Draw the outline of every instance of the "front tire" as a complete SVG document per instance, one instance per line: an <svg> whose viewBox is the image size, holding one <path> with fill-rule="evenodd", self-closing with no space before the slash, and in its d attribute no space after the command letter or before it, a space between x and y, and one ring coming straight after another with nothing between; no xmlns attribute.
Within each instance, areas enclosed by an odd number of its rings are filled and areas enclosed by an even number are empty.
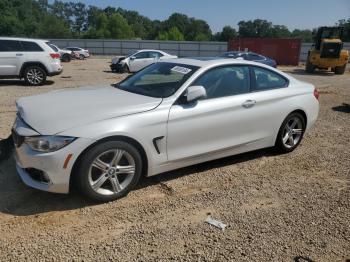
<svg viewBox="0 0 350 262"><path fill-rule="evenodd" d="M307 73L314 73L315 69L315 66L309 61L309 57L308 60L307 60L305 69Z"/></svg>
<svg viewBox="0 0 350 262"><path fill-rule="evenodd" d="M79 57L80 60L84 60L85 58L86 57L82 54L80 54Z"/></svg>
<svg viewBox="0 0 350 262"><path fill-rule="evenodd" d="M346 63L344 66L336 67L334 69L334 73L337 75L341 75L345 73L346 65Z"/></svg>
<svg viewBox="0 0 350 262"><path fill-rule="evenodd" d="M301 141L303 137L306 127L304 116L298 112L294 112L287 116L287 118L283 122L279 130L276 141L275 147L279 152L283 153L287 153L291 152L297 148Z"/></svg>
<svg viewBox="0 0 350 262"><path fill-rule="evenodd" d="M38 66L30 66L26 68L24 74L25 83L28 85L34 86L38 86L43 85L46 81L46 77L47 77L46 73L44 69Z"/></svg>
<svg viewBox="0 0 350 262"><path fill-rule="evenodd" d="M112 201L126 196L135 186L138 182L140 178L142 170L142 159L138 150L132 145L123 141L108 141L96 145L83 155L78 167L77 180L78 186L81 192L91 199L102 202Z"/></svg>

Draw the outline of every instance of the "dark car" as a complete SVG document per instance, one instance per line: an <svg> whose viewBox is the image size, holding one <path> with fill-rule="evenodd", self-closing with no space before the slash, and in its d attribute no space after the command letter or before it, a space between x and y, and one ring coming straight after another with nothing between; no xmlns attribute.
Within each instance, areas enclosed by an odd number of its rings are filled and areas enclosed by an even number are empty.
<svg viewBox="0 0 350 262"><path fill-rule="evenodd" d="M223 54L222 57L228 58L232 58L236 59L239 58L246 60L262 63L270 66L276 68L277 64L276 61L268 57L252 52L233 51L230 51Z"/></svg>

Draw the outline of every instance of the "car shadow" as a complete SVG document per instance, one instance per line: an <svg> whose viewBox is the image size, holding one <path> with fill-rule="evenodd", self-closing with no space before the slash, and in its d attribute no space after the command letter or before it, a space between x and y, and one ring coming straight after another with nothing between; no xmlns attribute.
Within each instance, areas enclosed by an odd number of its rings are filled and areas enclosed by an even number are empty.
<svg viewBox="0 0 350 262"><path fill-rule="evenodd" d="M333 107L332 110L337 112L350 113L350 104L344 103L342 105Z"/></svg>
<svg viewBox="0 0 350 262"><path fill-rule="evenodd" d="M0 194L1 198L0 205L0 213L3 213L18 216L24 216L33 215L55 211L65 211L78 209L89 206L97 205L101 204L88 199L80 195L74 188L69 195L49 193L30 188L22 182L16 172L14 159L12 155L8 159L0 161ZM165 173L155 176L142 178L134 190L138 190L159 184L198 172L201 172L212 169L240 163L265 156L270 156L275 155L274 151L270 149L264 149L239 155L228 157L222 159L211 161Z"/></svg>
<svg viewBox="0 0 350 262"><path fill-rule="evenodd" d="M329 71L319 71L317 70L313 73L309 73L304 70L305 69L301 69L297 68L299 69L294 69L291 71L287 71L288 73L298 75L310 75L325 76L329 77L330 76L335 76L335 74L333 72Z"/></svg>
<svg viewBox="0 0 350 262"><path fill-rule="evenodd" d="M22 86L31 87L36 87L34 86L30 86L25 84L24 80L13 79L10 79L6 80L0 80L0 87L3 86L16 86L14 85L18 86L18 85ZM51 80L47 80L45 84L43 86L49 85L53 85L55 82Z"/></svg>

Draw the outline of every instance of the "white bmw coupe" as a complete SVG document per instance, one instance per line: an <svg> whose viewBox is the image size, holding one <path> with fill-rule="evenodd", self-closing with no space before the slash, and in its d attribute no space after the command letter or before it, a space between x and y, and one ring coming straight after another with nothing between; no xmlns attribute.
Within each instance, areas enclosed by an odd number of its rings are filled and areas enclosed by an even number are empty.
<svg viewBox="0 0 350 262"><path fill-rule="evenodd" d="M258 63L241 60L193 58L167 60L156 63L131 76L120 83L110 86L98 86L59 91L22 98L17 101L18 115L13 128L13 137L16 148L16 165L18 173L26 184L37 189L60 193L68 193L71 184L77 185L86 196L99 201L110 201L125 196L138 182L141 176L151 176L186 166L262 148L273 147L282 152L291 152L299 145L306 131L310 129L317 119L319 110L318 93L313 85L300 81L278 70Z"/></svg>

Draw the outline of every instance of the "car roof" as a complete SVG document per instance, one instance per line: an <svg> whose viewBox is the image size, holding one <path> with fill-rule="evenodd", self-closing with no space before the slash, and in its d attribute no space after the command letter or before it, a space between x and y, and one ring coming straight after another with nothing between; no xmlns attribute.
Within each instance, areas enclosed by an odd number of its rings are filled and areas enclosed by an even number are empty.
<svg viewBox="0 0 350 262"><path fill-rule="evenodd" d="M49 42L49 40L41 39L28 38L12 37L0 37L0 40L10 40L25 41L42 41Z"/></svg>
<svg viewBox="0 0 350 262"><path fill-rule="evenodd" d="M229 59L220 57L187 57L189 58L184 58L168 59L161 61L163 62L176 63L187 65L195 66L204 68L205 67L216 66L216 65L237 64L258 65L261 66L265 67L263 64L254 62L252 62L254 61Z"/></svg>

